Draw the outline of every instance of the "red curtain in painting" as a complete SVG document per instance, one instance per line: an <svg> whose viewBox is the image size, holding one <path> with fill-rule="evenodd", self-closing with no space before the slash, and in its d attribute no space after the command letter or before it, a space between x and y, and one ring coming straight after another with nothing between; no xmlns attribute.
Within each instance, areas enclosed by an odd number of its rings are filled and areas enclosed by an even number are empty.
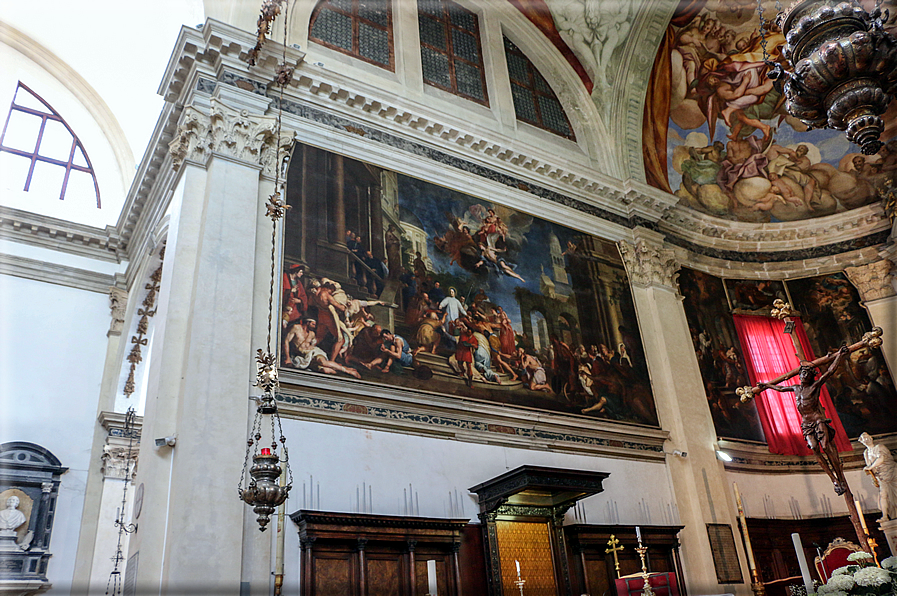
<svg viewBox="0 0 897 596"><path fill-rule="evenodd" d="M745 351L745 362L751 383L755 386L762 381L770 381L798 367L799 363L791 337L784 333L784 321L767 317L735 315L734 322L741 345ZM756 400L759 417L766 437L770 452L788 455L810 455L800 427L801 416L797 411L793 394L768 390L761 393ZM820 398L828 418L832 418L832 425L835 430L835 444L839 451L851 451L852 448L825 386L823 386ZM806 358L813 360L814 356L800 319L795 319L795 329ZM797 384L795 379L787 384Z"/></svg>

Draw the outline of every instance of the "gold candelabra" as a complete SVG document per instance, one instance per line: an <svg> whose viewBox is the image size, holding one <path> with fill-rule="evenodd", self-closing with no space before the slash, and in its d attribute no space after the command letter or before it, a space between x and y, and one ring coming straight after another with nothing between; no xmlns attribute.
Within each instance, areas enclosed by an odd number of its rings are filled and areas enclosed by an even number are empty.
<svg viewBox="0 0 897 596"><path fill-rule="evenodd" d="M654 594L650 584L650 576L647 570L646 561L646 555L648 548L642 545L639 540L639 546L635 549L638 553L640 557L642 571L641 576L644 581L642 596L653 596Z"/></svg>

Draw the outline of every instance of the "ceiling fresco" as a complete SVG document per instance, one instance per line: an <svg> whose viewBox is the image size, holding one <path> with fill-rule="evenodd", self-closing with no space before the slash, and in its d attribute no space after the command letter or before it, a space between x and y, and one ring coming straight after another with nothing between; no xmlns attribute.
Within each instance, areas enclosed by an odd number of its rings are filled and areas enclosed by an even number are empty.
<svg viewBox="0 0 897 596"><path fill-rule="evenodd" d="M889 110L883 141L892 140L875 156L865 156L837 130L807 130L805 125L785 113L784 99L767 77L756 5L753 0L682 0L659 45L646 100L643 141L647 182L680 197L680 202L701 212L728 219L759 223L814 218L854 209L879 200L876 190L884 187L897 169L897 145L894 115ZM772 23L764 38L770 59L781 62L784 37ZM776 2L763 1L766 19L778 13Z"/></svg>

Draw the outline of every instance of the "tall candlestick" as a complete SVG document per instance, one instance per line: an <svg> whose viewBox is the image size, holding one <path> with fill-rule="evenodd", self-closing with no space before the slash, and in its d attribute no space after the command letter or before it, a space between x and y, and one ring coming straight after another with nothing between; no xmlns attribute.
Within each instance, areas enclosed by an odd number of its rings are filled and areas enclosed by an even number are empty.
<svg viewBox="0 0 897 596"><path fill-rule="evenodd" d="M636 529L636 534L638 543L640 544L642 543L642 539L640 529L640 527L636 526L635 531Z"/></svg>
<svg viewBox="0 0 897 596"><path fill-rule="evenodd" d="M812 594L814 590L813 582L811 578L809 568L799 533L792 533L791 535L795 550L797 555L802 577L804 582L807 594Z"/></svg>
<svg viewBox="0 0 897 596"><path fill-rule="evenodd" d="M437 596L437 587L436 564L436 560L428 560L427 563L428 592L429 596Z"/></svg>
<svg viewBox="0 0 897 596"><path fill-rule="evenodd" d="M865 534L869 537L869 532L865 520L864 513L860 504L858 500L855 499L854 502L858 513L862 528Z"/></svg>
<svg viewBox="0 0 897 596"><path fill-rule="evenodd" d="M747 525L740 494L736 483L733 483L734 490L736 498L736 503L744 537L745 539L745 547L749 565L749 569L752 570L756 568L751 544L748 535Z"/></svg>

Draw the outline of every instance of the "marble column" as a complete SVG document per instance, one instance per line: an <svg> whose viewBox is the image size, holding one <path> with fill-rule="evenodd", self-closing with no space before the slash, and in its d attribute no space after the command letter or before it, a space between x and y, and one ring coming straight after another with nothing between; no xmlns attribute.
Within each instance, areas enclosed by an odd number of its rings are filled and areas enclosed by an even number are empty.
<svg viewBox="0 0 897 596"><path fill-rule="evenodd" d="M892 259L886 258L860 266L845 268L845 273L858 291L862 300L862 304L868 313L873 325L881 327L883 331L881 348L882 353L892 375L897 374L897 289L897 268Z"/></svg>
<svg viewBox="0 0 897 596"><path fill-rule="evenodd" d="M207 106L190 105L184 108L174 140L170 144L173 168L177 170L170 182L173 193L168 238L149 366L146 407L140 457L145 496L139 531L131 537L128 559L136 563L137 592L162 594L209 593L228 595L267 593L270 578L246 579L243 566L247 558L267 560L270 554L270 532L263 534L244 522L248 508L237 497L252 409L255 348L263 347L264 337L252 324L256 311L267 309L268 271L259 271L257 256L260 235L270 238L270 220L260 216L260 175L273 172L276 118L264 115L269 99L239 89L219 87ZM155 447L153 438L176 436L176 446Z"/></svg>
<svg viewBox="0 0 897 596"><path fill-rule="evenodd" d="M659 418L662 428L670 433L667 460L670 481L684 528L680 534L684 573L689 593L718 594L723 593L750 594L750 578L737 527L734 499L722 464L715 455L716 432L705 395L683 306L674 281L679 265L672 251L662 248L662 235L643 229L636 229L633 242L621 241L619 245L631 285ZM706 523L728 524L732 529L740 557L741 570L745 584L723 585L718 583ZM687 457L678 457L671 454L674 449L688 453ZM651 486L645 485L645 493L650 492Z"/></svg>

